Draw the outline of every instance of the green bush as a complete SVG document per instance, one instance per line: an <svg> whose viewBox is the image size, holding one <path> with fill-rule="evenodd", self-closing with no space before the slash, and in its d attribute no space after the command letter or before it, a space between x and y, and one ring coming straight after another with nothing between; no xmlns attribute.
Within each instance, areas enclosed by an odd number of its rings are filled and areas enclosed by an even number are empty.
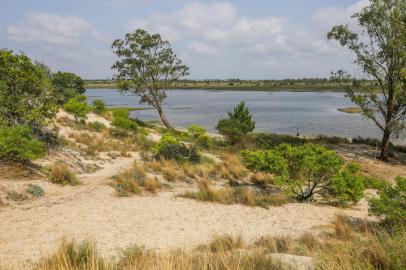
<svg viewBox="0 0 406 270"><path fill-rule="evenodd" d="M55 96L56 96L58 103L62 105L70 99L75 97L76 95L80 95L85 93L84 81L79 77L73 73L63 72L59 72L52 74L51 78Z"/></svg>
<svg viewBox="0 0 406 270"><path fill-rule="evenodd" d="M17 192L15 191L10 191L9 193L8 191L6 198L7 196L7 199L19 202L26 200L29 198L26 194Z"/></svg>
<svg viewBox="0 0 406 270"><path fill-rule="evenodd" d="M111 123L114 128L113 133L118 136L124 136L132 132L136 132L138 128L138 126L135 121L129 118L129 112L126 110L115 110L113 114L113 119Z"/></svg>
<svg viewBox="0 0 406 270"><path fill-rule="evenodd" d="M27 187L26 192L30 193L32 195L35 197L39 197L44 196L45 193L43 188L40 186L36 184L29 184L28 189Z"/></svg>
<svg viewBox="0 0 406 270"><path fill-rule="evenodd" d="M157 144L155 145L154 150L155 156L160 159L171 159L179 161L184 161L199 162L200 158L197 151L197 147L193 145L187 145L180 140L180 139L176 137L171 133L165 133Z"/></svg>
<svg viewBox="0 0 406 270"><path fill-rule="evenodd" d="M350 163L341 170L336 176L332 178L331 183L331 187L330 191L333 196L338 199L338 201L341 205L346 206L350 204L354 204L358 202L363 197L365 188L365 177L359 174L361 169L360 164L354 163Z"/></svg>
<svg viewBox="0 0 406 270"><path fill-rule="evenodd" d="M97 114L101 114L106 111L106 105L104 101L102 100L96 99L94 100L93 101L93 111Z"/></svg>
<svg viewBox="0 0 406 270"><path fill-rule="evenodd" d="M369 210L371 214L384 218L386 222L393 223L406 224L406 178L397 177L395 185L389 185L382 189L379 193L379 197L370 199L369 202L370 207Z"/></svg>
<svg viewBox="0 0 406 270"><path fill-rule="evenodd" d="M220 120L215 128L233 144L239 142L247 134L255 129L255 121L253 121L251 116L247 107L245 107L245 103L243 101L234 108L232 112L228 112L228 118Z"/></svg>
<svg viewBox="0 0 406 270"><path fill-rule="evenodd" d="M27 126L19 126L15 127L0 127L0 159L3 159L17 161L23 161L34 160L41 157L45 155L45 151L44 144L40 141L34 138L32 134L31 129Z"/></svg>
<svg viewBox="0 0 406 270"><path fill-rule="evenodd" d="M322 146L314 144L306 144L299 147L283 144L272 150L264 150L254 151L244 150L241 154L248 168L255 171L263 171L277 175L276 181L286 186L291 192L295 194L300 201L306 201L312 199L315 193L323 195L331 189L331 180L341 172L343 161L341 157L334 151ZM344 196L340 199L345 199Z"/></svg>
<svg viewBox="0 0 406 270"><path fill-rule="evenodd" d="M68 102L64 105L64 109L75 117L75 121L78 122L85 119L87 114L90 110L86 100L86 96L80 95L79 95L74 98L68 100Z"/></svg>
<svg viewBox="0 0 406 270"><path fill-rule="evenodd" d="M198 148L201 148L206 149L210 147L212 143L211 139L204 128L200 126L196 125L193 125L188 128L186 132L182 132L179 137L180 140L185 141L193 145Z"/></svg>
<svg viewBox="0 0 406 270"><path fill-rule="evenodd" d="M47 125L49 120L54 116L57 111L58 107L55 101L55 94L53 90L51 82L48 75L41 66L32 62L29 57L23 54L15 54L11 51L0 48L0 126L14 127L16 124L29 126L32 131L36 134L44 129Z"/></svg>

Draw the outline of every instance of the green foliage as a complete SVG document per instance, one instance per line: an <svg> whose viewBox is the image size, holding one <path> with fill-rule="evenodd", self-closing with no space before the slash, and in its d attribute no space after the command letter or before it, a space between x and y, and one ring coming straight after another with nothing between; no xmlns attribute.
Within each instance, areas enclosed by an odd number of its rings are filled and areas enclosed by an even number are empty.
<svg viewBox="0 0 406 270"><path fill-rule="evenodd" d="M223 135L228 138L230 142L234 144L238 142L247 134L255 129L255 121L253 121L251 116L247 107L245 107L245 103L243 101L234 108L232 112L228 112L228 118L220 120L217 125L216 129Z"/></svg>
<svg viewBox="0 0 406 270"><path fill-rule="evenodd" d="M206 149L209 148L212 143L211 139L204 128L200 126L197 125L193 125L188 128L186 132L182 132L180 136L178 137L183 141L185 141L194 146L198 148L202 148Z"/></svg>
<svg viewBox="0 0 406 270"><path fill-rule="evenodd" d="M389 223L394 223L405 224L406 220L406 178L397 177L395 185L389 185L384 188L380 190L378 198L371 198L369 201L370 208L369 209L370 213L377 216L382 217Z"/></svg>
<svg viewBox="0 0 406 270"><path fill-rule="evenodd" d="M313 144L307 144L297 147L286 144L283 144L272 150L264 150L254 151L244 150L241 154L248 168L255 171L262 171L275 174L279 182L289 187L290 191L294 193L300 201L305 201L313 198L315 193L323 194L328 191L331 184L331 179L339 173L343 164L342 158L338 156L336 152L319 145Z"/></svg>
<svg viewBox="0 0 406 270"><path fill-rule="evenodd" d="M361 175L359 173L361 169L360 165L356 163L350 163L345 166L337 175L332 178L331 182L331 186L330 193L337 198L339 203L344 206L357 203L363 197L365 188L365 178Z"/></svg>
<svg viewBox="0 0 406 270"><path fill-rule="evenodd" d="M67 72L58 72L51 75L52 85L54 89L55 95L59 104L65 104L68 100L73 98L78 95L85 93L85 89L83 80L75 74Z"/></svg>
<svg viewBox="0 0 406 270"><path fill-rule="evenodd" d="M23 54L18 55L8 50L0 49L0 126L4 126L13 127L17 125L27 125L36 133L41 132L43 128L47 125L47 121L54 116L57 110L51 83L43 68L37 65L33 64L29 58Z"/></svg>
<svg viewBox="0 0 406 270"><path fill-rule="evenodd" d="M160 159L171 159L176 160L181 162L186 161L196 162L200 160L200 158L197 151L197 147L194 145L187 145L178 138L171 133L168 132L163 135L159 142L155 145L154 150L155 156Z"/></svg>
<svg viewBox="0 0 406 270"><path fill-rule="evenodd" d="M44 144L38 140L34 138L30 129L28 126L19 126L15 127L0 127L0 160L2 159L18 161L24 161L33 160L41 157L45 155Z"/></svg>
<svg viewBox="0 0 406 270"><path fill-rule="evenodd" d="M359 32L354 32L347 26L342 25L334 26L328 34L328 38L336 40L343 46L348 48L356 57L355 63L367 74L376 80L379 90L364 86L356 81L346 90L350 99L360 107L364 116L372 120L383 133L383 139L381 145L381 158L385 160L388 158L390 137L393 132L397 132L405 127L404 116L406 112L406 88L402 74L406 67L406 17L405 13L406 7L406 0L371 0L370 5L352 16L358 20Z"/></svg>
<svg viewBox="0 0 406 270"><path fill-rule="evenodd" d="M39 197L44 196L45 193L43 188L40 186L36 184L29 184L28 189L27 187L26 192L30 193L32 195L35 197Z"/></svg>
<svg viewBox="0 0 406 270"><path fill-rule="evenodd" d="M71 113L75 117L75 121L78 122L85 119L87 114L90 110L86 100L86 96L82 95L79 95L75 97L70 99L65 103L64 108L67 112Z"/></svg>
<svg viewBox="0 0 406 270"><path fill-rule="evenodd" d="M97 114L101 114L106 111L106 105L104 101L99 99L95 99L94 101L93 99L93 111Z"/></svg>
<svg viewBox="0 0 406 270"><path fill-rule="evenodd" d="M111 123L114 128L113 133L118 136L124 136L128 135L129 132L136 132L138 128L138 126L135 121L129 118L129 111L127 110L115 110L113 114L113 119Z"/></svg>
<svg viewBox="0 0 406 270"><path fill-rule="evenodd" d="M174 54L168 41L164 41L159 34L151 34L146 31L138 28L134 33L127 33L124 40L117 39L113 42L112 47L119 60L111 67L119 72L115 75L115 79L119 81L118 85L118 89L140 96L140 102L152 105L158 112L163 123L169 128L171 127L164 114L162 108L162 103L166 97L165 91L171 83L188 74L188 67L182 64L181 60Z"/></svg>

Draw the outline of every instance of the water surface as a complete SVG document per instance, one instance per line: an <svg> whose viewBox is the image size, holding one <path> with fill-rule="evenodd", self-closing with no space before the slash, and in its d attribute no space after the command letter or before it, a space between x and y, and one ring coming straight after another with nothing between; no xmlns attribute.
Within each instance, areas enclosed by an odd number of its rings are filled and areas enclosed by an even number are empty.
<svg viewBox="0 0 406 270"><path fill-rule="evenodd" d="M358 136L380 138L381 133L370 120L365 119L360 115L340 112L336 109L355 106L343 93L331 92L287 92L239 91L193 90L170 90L164 108L165 113L172 124L178 127L185 128L193 124L204 126L208 131L215 132L215 127L219 119L225 117L227 112L243 100L249 108L256 122L256 131L267 131L282 134L294 134L298 132L310 136L320 134L352 138ZM91 103L93 99L102 99L110 106L143 107L148 109L148 105L139 105L139 97L128 94L122 95L114 89L88 89L86 93ZM159 120L158 114L153 110L132 111L131 116L144 121L149 120Z"/></svg>

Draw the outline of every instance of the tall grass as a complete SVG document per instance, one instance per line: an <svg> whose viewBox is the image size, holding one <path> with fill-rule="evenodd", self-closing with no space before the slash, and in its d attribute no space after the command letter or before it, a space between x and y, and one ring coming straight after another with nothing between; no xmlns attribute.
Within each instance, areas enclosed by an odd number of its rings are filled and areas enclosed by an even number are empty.
<svg viewBox="0 0 406 270"><path fill-rule="evenodd" d="M80 182L77 178L75 174L72 170L70 170L68 166L62 163L56 162L51 167L46 169L46 173L50 182L64 186L65 185L72 185L72 186L80 184Z"/></svg>
<svg viewBox="0 0 406 270"><path fill-rule="evenodd" d="M192 192L192 191L182 194L181 197L193 199L200 201L213 202L223 204L240 204L248 206L259 206L265 208L272 206L279 206L290 202L289 198L283 194L275 194L269 193L265 191L255 191L251 189L242 187L227 187L223 188L215 189L210 185L208 181L201 180L198 184L198 191Z"/></svg>
<svg viewBox="0 0 406 270"><path fill-rule="evenodd" d="M148 176L147 172L146 172L144 164L136 163L132 168L119 174L115 176L112 185L116 189L118 196L125 197L136 194L140 194L143 190L155 194L161 187L160 183L156 177Z"/></svg>

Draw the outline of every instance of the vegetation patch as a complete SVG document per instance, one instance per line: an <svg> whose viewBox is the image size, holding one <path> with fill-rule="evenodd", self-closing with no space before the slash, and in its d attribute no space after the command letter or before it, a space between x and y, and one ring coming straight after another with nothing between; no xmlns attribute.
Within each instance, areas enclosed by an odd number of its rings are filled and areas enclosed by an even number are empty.
<svg viewBox="0 0 406 270"><path fill-rule="evenodd" d="M63 186L67 185L71 185L72 186L80 184L80 182L77 178L74 172L70 170L68 166L62 163L56 162L58 163L54 163L51 167L45 169L46 175L47 173L48 178L51 183L58 184Z"/></svg>
<svg viewBox="0 0 406 270"><path fill-rule="evenodd" d="M280 206L287 203L291 201L286 195L279 193L275 194L267 192L254 191L254 190L248 188L236 187L229 187L217 189L212 188L207 181L200 181L198 185L198 192L187 192L181 195L181 197L194 199L199 201L203 201L212 202L223 204L241 204L249 206L259 206L265 208L272 206Z"/></svg>
<svg viewBox="0 0 406 270"><path fill-rule="evenodd" d="M132 195L139 194L143 191L146 191L155 194L161 187L160 183L156 177L148 176L143 164L136 163L131 169L121 173L115 176L112 185L115 189L118 196L123 197L127 197Z"/></svg>
<svg viewBox="0 0 406 270"><path fill-rule="evenodd" d="M362 109L358 107L349 107L347 108L338 108L337 110L341 112L354 114L358 114L362 113Z"/></svg>
<svg viewBox="0 0 406 270"><path fill-rule="evenodd" d="M26 188L26 192L30 194L35 197L41 197L45 195L44 189L39 185L35 184L29 184L27 190Z"/></svg>
<svg viewBox="0 0 406 270"><path fill-rule="evenodd" d="M7 194L7 199L19 202L29 199L29 198L26 194L15 191L9 191Z"/></svg>

